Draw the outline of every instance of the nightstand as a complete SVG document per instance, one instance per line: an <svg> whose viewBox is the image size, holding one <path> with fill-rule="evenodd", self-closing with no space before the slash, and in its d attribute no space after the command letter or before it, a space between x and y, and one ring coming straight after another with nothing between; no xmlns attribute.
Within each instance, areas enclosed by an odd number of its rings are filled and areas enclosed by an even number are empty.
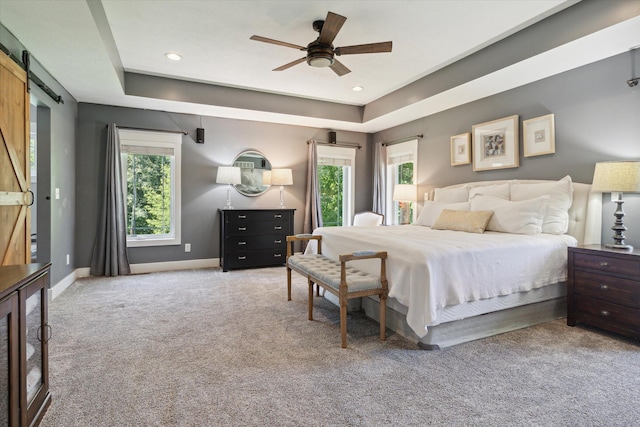
<svg viewBox="0 0 640 427"><path fill-rule="evenodd" d="M640 250L628 251L613 250L600 245L589 245L568 248L568 254L567 323L570 327L580 322L640 340Z"/></svg>

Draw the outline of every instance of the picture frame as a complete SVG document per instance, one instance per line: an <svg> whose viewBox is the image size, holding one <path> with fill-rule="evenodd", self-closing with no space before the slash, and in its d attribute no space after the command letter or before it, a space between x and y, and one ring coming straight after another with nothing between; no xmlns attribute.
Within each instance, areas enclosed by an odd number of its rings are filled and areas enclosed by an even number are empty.
<svg viewBox="0 0 640 427"><path fill-rule="evenodd" d="M471 163L471 132L464 133L450 137L451 162L452 166L462 165Z"/></svg>
<svg viewBox="0 0 640 427"><path fill-rule="evenodd" d="M555 153L555 135L554 114L545 115L523 121L523 137L524 157L530 157Z"/></svg>
<svg viewBox="0 0 640 427"><path fill-rule="evenodd" d="M475 125L472 128L473 142L473 171L479 171L490 170L519 167L519 116L515 115Z"/></svg>

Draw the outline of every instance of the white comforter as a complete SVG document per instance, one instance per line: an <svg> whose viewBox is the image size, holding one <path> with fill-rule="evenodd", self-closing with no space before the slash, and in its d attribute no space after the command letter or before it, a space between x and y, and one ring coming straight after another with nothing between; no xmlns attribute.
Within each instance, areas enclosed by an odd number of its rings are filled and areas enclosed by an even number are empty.
<svg viewBox="0 0 640 427"><path fill-rule="evenodd" d="M315 229L314 234L322 235L322 254L337 260L338 255L360 250L384 250L388 252L387 273L390 289L389 295L408 308L407 322L418 336L423 337L427 332L427 327L439 324L437 309L452 305L524 291L563 281L567 278L567 247L576 245L577 241L571 235L556 235L542 234L533 236L491 232L480 234L443 230L433 230L427 227L406 225L401 226L349 227L331 227ZM354 267L379 275L379 261L368 260L358 262Z"/></svg>

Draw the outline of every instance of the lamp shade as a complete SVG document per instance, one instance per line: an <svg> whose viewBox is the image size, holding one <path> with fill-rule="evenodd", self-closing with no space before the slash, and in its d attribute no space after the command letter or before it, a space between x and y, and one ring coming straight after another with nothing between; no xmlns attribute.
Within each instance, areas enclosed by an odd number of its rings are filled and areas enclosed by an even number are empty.
<svg viewBox="0 0 640 427"><path fill-rule="evenodd" d="M282 168L278 169L271 169L271 185L293 185L292 170L288 168Z"/></svg>
<svg viewBox="0 0 640 427"><path fill-rule="evenodd" d="M264 170L263 172L262 181L262 185L271 185L271 171L269 170Z"/></svg>
<svg viewBox="0 0 640 427"><path fill-rule="evenodd" d="M416 185L412 184L397 184L394 186L393 197L393 201L406 202L413 202L417 201L417 189Z"/></svg>
<svg viewBox="0 0 640 427"><path fill-rule="evenodd" d="M217 171L216 182L218 184L235 184L233 185L241 184L241 170L239 167L229 166L219 166Z"/></svg>
<svg viewBox="0 0 640 427"><path fill-rule="evenodd" d="M640 161L613 161L609 162L602 162L596 163L592 187L592 191L599 192L640 192Z"/></svg>

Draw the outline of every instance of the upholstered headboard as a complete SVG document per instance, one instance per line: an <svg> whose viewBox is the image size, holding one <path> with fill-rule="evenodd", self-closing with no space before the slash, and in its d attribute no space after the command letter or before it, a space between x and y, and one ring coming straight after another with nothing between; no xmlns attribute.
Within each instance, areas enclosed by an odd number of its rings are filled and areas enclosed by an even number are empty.
<svg viewBox="0 0 640 427"><path fill-rule="evenodd" d="M573 201L569 211L569 228L567 234L571 235L577 239L579 245L586 244L600 244L601 240L602 212L602 197L601 193L592 193L590 184L579 183L573 182ZM464 187L472 188L512 182L525 183L532 183L555 182L550 180L495 180L493 181L482 181L457 184L445 187L444 188L450 189ZM425 200L433 200L433 192L424 194Z"/></svg>

